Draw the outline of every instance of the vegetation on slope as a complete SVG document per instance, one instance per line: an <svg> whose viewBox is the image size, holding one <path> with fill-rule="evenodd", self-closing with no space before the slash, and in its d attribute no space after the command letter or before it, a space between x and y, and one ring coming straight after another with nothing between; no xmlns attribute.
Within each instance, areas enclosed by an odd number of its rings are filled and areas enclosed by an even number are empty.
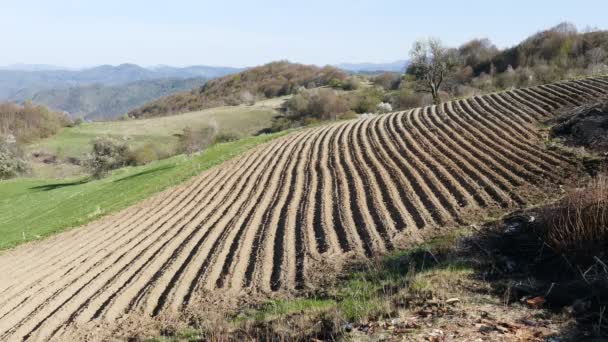
<svg viewBox="0 0 608 342"><path fill-rule="evenodd" d="M11 103L0 103L0 136L12 136L17 143L24 143L51 136L56 133L62 128L71 123L65 115L51 111L42 106L37 106L27 102L24 106Z"/></svg>
<svg viewBox="0 0 608 342"><path fill-rule="evenodd" d="M54 109L67 112L72 118L84 118L88 120L113 120L133 109L155 99L182 91L202 86L206 82L206 78L190 78L188 79L168 79L144 80L122 85L106 85L100 84L63 88L56 88L40 91L33 95L31 100L36 103L44 105Z"/></svg>
<svg viewBox="0 0 608 342"><path fill-rule="evenodd" d="M573 24L563 23L550 29L535 34L511 48L500 50L487 39L475 39L451 51L458 63L444 86L443 90L454 96L470 96L478 93L518 87L532 86L576 77L608 73L608 31L579 32Z"/></svg>
<svg viewBox="0 0 608 342"><path fill-rule="evenodd" d="M332 67L320 67L290 63L285 61L280 61L253 68L234 75L230 75L207 82L204 86L185 92L163 98L132 111L128 115L134 118L139 118L168 115L193 111L214 107L247 103L251 103L258 99L271 98L290 94L300 87L312 88L327 85L331 82L339 82L344 80L348 77L344 72Z"/></svg>
<svg viewBox="0 0 608 342"><path fill-rule="evenodd" d="M275 134L247 138L237 141L214 145L201 154L191 158L181 155L139 167L129 167L114 171L106 178L99 180L90 180L85 177L62 181L27 179L19 179L0 182L0 241L0 249L6 249L28 241L35 240L92 221L110 213L118 211L169 187L183 182L191 177L199 174L204 170L236 156L253 147L279 136Z"/></svg>

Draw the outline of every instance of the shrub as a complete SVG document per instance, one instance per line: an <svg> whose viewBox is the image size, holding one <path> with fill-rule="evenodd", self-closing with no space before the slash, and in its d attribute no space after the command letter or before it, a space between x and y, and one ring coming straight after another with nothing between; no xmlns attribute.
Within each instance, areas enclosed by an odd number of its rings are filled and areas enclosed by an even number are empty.
<svg viewBox="0 0 608 342"><path fill-rule="evenodd" d="M337 79L332 79L328 82L328 86L335 89L341 89L343 85L343 83L341 80Z"/></svg>
<svg viewBox="0 0 608 342"><path fill-rule="evenodd" d="M376 110L380 113L387 113L392 111L392 106L390 103L382 102L377 105Z"/></svg>
<svg viewBox="0 0 608 342"><path fill-rule="evenodd" d="M342 83L342 87L341 87L343 90L350 91L359 89L361 85L361 82L356 77L352 77L352 76L343 81Z"/></svg>
<svg viewBox="0 0 608 342"><path fill-rule="evenodd" d="M130 156L130 163L137 165L143 165L161 159L161 155L155 145L151 143L148 143L144 145L131 151Z"/></svg>
<svg viewBox="0 0 608 342"><path fill-rule="evenodd" d="M354 119L358 118L358 114L355 112L351 110L338 114L337 118L341 120L345 120Z"/></svg>
<svg viewBox="0 0 608 342"><path fill-rule="evenodd" d="M463 98L466 97L470 97L479 95L483 94L481 90L470 86L462 85L460 85L455 88L454 92L454 96Z"/></svg>
<svg viewBox="0 0 608 342"><path fill-rule="evenodd" d="M182 153L191 154L201 151L208 147L213 143L216 131L214 127L205 127L199 130L194 130L189 128L185 128L182 134L179 135L179 148Z"/></svg>
<svg viewBox="0 0 608 342"><path fill-rule="evenodd" d="M224 132L216 134L213 140L214 143L223 143L228 142L235 141L240 139L239 135L235 133Z"/></svg>
<svg viewBox="0 0 608 342"><path fill-rule="evenodd" d="M92 156L88 164L93 176L96 178L100 178L106 175L111 170L133 164L133 161L131 157L131 153L127 144L122 142L117 142L108 138L97 138L92 142L93 148Z"/></svg>
<svg viewBox="0 0 608 342"><path fill-rule="evenodd" d="M278 116L273 119L271 127L269 129L270 132L277 132L305 125L304 121L299 118L290 118L283 116Z"/></svg>
<svg viewBox="0 0 608 342"><path fill-rule="evenodd" d="M359 91L354 95L354 110L358 113L364 113L375 112L377 105L382 102L384 98L384 91L379 87L369 87L371 88L366 88Z"/></svg>
<svg viewBox="0 0 608 342"><path fill-rule="evenodd" d="M350 110L350 106L347 97L331 89L314 89L312 90L306 90L302 91L291 98L284 103L283 108L287 118L294 120L300 120L306 117L312 117L323 120L331 119L335 120L339 114Z"/></svg>
<svg viewBox="0 0 608 342"><path fill-rule="evenodd" d="M21 157L21 152L18 148L16 144L8 143L4 137L0 136L0 179L6 179L10 178L15 177L26 172L27 168L26 164Z"/></svg>
<svg viewBox="0 0 608 342"><path fill-rule="evenodd" d="M401 110L419 107L422 105L422 94L417 93L410 89L406 88L402 88L391 96L391 103L394 109L398 109Z"/></svg>
<svg viewBox="0 0 608 342"><path fill-rule="evenodd" d="M397 73L386 72L373 78L372 79L373 84L381 87L386 90L394 90L398 89L401 83L401 75Z"/></svg>
<svg viewBox="0 0 608 342"><path fill-rule="evenodd" d="M572 191L555 206L545 211L541 220L545 223L544 239L550 246L558 252L573 255L585 255L591 258L605 251L608 244L608 177L601 175L590 182L586 187Z"/></svg>
<svg viewBox="0 0 608 342"><path fill-rule="evenodd" d="M61 113L53 112L42 106L34 105L27 101L23 106L11 103L0 103L0 135L7 135L11 134L15 136L18 142L28 142L50 136L56 133L62 128L70 124L69 118Z"/></svg>

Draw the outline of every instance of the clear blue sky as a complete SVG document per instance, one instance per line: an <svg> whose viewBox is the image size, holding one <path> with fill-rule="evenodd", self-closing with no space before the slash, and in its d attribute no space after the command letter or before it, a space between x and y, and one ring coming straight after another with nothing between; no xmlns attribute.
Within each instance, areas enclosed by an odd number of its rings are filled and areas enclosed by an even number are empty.
<svg viewBox="0 0 608 342"><path fill-rule="evenodd" d="M385 62L406 58L414 39L430 36L440 37L447 45L458 45L474 37L488 37L500 47L511 46L533 33L563 21L571 21L581 28L592 26L607 29L608 0L579 0L439 1L402 1L312 0L297 1L163 0L0 0L0 47L0 65L17 63L50 64L73 67L130 62L145 65L167 64L180 66L198 64L236 66L250 66L280 59L306 63L331 64L342 62Z"/></svg>

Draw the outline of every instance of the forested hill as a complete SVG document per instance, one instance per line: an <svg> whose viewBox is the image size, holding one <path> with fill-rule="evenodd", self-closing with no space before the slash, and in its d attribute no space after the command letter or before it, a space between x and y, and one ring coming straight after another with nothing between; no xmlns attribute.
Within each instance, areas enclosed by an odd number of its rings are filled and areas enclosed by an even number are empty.
<svg viewBox="0 0 608 342"><path fill-rule="evenodd" d="M309 88L327 85L332 81L341 81L348 77L346 73L334 67L321 67L291 63L284 61L279 61L246 70L236 74L226 76L209 81L204 86L159 99L130 112L129 117L137 118L170 115L226 105L234 105L251 102L257 99L270 98L290 94L301 87Z"/></svg>

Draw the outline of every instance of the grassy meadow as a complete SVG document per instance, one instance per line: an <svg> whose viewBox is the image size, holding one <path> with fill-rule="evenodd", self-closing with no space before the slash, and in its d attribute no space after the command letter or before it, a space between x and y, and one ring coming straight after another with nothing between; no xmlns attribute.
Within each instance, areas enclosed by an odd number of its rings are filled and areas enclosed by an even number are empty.
<svg viewBox="0 0 608 342"><path fill-rule="evenodd" d="M241 106L221 107L178 115L146 119L118 121L84 123L75 127L66 128L56 135L27 146L27 152L42 151L54 154L59 158L81 157L90 151L90 141L101 136L106 136L128 141L135 147L148 143L156 144L168 151L175 148L178 141L177 134L179 134L187 127L194 129L212 126L216 127L218 132L232 134L242 137L249 136L270 125L271 120L277 113L273 106L261 103L251 106Z"/></svg>

